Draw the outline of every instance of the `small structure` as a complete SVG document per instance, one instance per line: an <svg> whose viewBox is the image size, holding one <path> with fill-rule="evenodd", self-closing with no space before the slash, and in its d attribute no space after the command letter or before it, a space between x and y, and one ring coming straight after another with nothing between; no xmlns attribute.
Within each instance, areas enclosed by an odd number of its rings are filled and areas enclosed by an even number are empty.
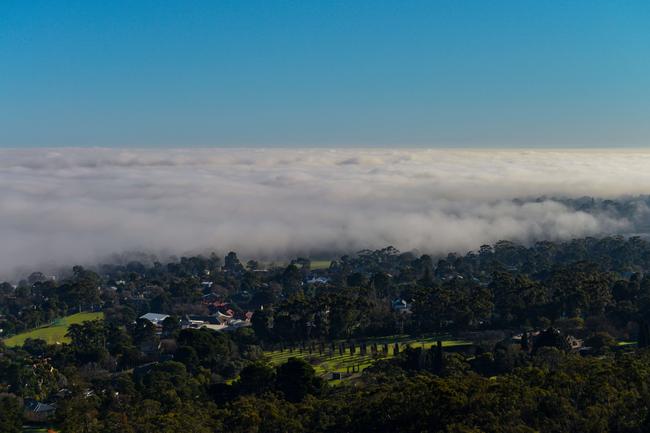
<svg viewBox="0 0 650 433"><path fill-rule="evenodd" d="M249 321L237 319L232 319L228 324L226 328L223 329L226 331L232 331L240 328L245 327L251 326L251 322Z"/></svg>
<svg viewBox="0 0 650 433"><path fill-rule="evenodd" d="M405 300L401 298L395 298L391 303L391 307L393 311L400 313L410 313L411 311L411 305Z"/></svg>
<svg viewBox="0 0 650 433"><path fill-rule="evenodd" d="M181 322L181 326L183 329L190 328L194 329L198 329L202 327L211 327L207 325L220 325L224 322L216 316L202 315L185 315Z"/></svg>
<svg viewBox="0 0 650 433"><path fill-rule="evenodd" d="M330 280L328 277L322 276L312 275L305 281L309 284L322 284L320 285L328 284Z"/></svg>
<svg viewBox="0 0 650 433"><path fill-rule="evenodd" d="M32 399L24 399L24 418L31 422L45 422L53 418L56 411L56 407L52 405L40 402L36 400Z"/></svg>
<svg viewBox="0 0 650 433"><path fill-rule="evenodd" d="M583 340L575 337L569 334L566 338L568 343L572 350L576 351L577 350L581 350L583 347Z"/></svg>
<svg viewBox="0 0 650 433"><path fill-rule="evenodd" d="M216 331L231 331L243 327L251 326L250 317L252 317L252 313L243 315L244 319L236 319L233 311L229 309L224 313L219 311L214 315L185 315L181 322L181 329L197 329L204 328Z"/></svg>
<svg viewBox="0 0 650 433"><path fill-rule="evenodd" d="M170 316L165 314L151 313L147 313L140 317L140 319L142 319L146 320L150 322L157 327L162 327L162 324L164 320Z"/></svg>

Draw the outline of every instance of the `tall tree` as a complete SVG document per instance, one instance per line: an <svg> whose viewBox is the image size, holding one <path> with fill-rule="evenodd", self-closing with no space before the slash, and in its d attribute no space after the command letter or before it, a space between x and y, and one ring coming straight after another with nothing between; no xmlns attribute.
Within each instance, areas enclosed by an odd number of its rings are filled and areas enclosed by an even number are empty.
<svg viewBox="0 0 650 433"><path fill-rule="evenodd" d="M9 395L0 396L0 432L7 433L22 433L22 411L18 402L18 399Z"/></svg>
<svg viewBox="0 0 650 433"><path fill-rule="evenodd" d="M278 390L281 391L287 400L293 402L299 402L309 394L319 394L323 385L321 379L317 377L313 368L305 360L294 357L290 357L286 363L279 366L277 370L277 374L276 385Z"/></svg>

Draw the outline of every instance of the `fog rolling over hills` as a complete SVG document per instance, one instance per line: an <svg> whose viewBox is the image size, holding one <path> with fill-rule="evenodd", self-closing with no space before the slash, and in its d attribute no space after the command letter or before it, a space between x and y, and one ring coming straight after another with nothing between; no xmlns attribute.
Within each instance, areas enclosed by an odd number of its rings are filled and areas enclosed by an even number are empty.
<svg viewBox="0 0 650 433"><path fill-rule="evenodd" d="M393 245L402 250L416 249L428 253L464 252L501 239L523 242L616 233L626 234L646 231L650 218L645 194L650 193L650 151L634 150L523 150L248 150L202 149L192 150L38 149L30 150L0 150L0 235L5 253L0 256L0 274L8 275L20 266L61 265L92 262L123 251L182 254L192 252L237 250L241 255L262 258L344 253Z"/></svg>

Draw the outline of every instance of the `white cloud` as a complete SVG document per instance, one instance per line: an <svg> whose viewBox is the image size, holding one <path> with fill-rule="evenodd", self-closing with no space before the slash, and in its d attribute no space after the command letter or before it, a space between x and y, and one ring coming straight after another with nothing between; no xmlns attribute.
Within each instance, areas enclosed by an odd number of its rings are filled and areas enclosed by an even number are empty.
<svg viewBox="0 0 650 433"><path fill-rule="evenodd" d="M136 151L97 149L60 149L56 150L0 150L0 236L3 252L0 256L0 275L9 273L19 266L34 268L46 263L57 264L90 263L114 253L133 250L174 253L235 250L248 257L284 257L297 254L338 253L393 245L400 249L439 253L452 250L463 252L503 238L525 242L540 239L563 239L586 235L634 230L633 224L626 220L574 211L553 200L515 204L512 199L545 195L614 197L650 193L650 151L612 151L346 150L168 150Z"/></svg>

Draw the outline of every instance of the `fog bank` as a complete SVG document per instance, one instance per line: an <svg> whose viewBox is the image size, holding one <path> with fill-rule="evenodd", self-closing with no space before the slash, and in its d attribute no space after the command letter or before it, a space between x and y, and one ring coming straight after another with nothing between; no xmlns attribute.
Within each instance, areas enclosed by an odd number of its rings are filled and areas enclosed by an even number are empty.
<svg viewBox="0 0 650 433"><path fill-rule="evenodd" d="M364 248L380 248L390 244L402 250L416 249L428 253L463 252L503 238L527 243L540 239L564 239L588 235L632 232L649 220L642 205L631 218L604 212L584 212L552 199L526 201L538 197L620 197L650 193L650 152L630 150L621 151L411 150L182 150L36 149L32 150L0 150L0 276L8 275L20 267L35 269L44 264L65 265L96 262L114 253L136 250L155 253L226 252L233 249L245 257L282 258L290 256L347 253Z"/></svg>

